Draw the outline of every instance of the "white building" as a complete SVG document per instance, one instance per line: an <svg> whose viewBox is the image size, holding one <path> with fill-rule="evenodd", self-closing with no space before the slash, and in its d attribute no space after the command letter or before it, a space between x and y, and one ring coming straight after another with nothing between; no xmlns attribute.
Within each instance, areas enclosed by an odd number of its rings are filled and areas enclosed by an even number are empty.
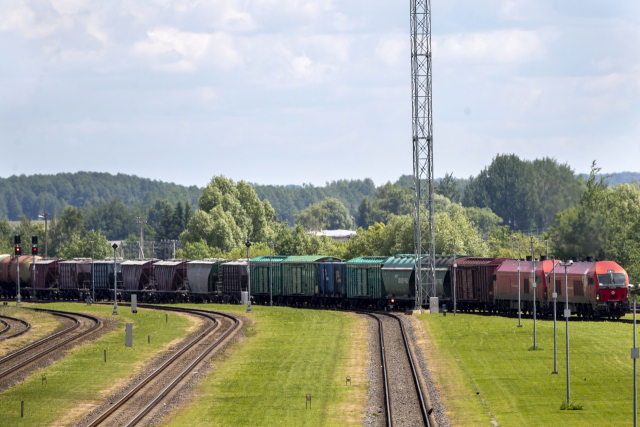
<svg viewBox="0 0 640 427"><path fill-rule="evenodd" d="M318 236L326 236L331 237L334 241L341 242L345 242L349 240L352 236L356 235L356 232L351 230L324 230L320 231L311 232Z"/></svg>

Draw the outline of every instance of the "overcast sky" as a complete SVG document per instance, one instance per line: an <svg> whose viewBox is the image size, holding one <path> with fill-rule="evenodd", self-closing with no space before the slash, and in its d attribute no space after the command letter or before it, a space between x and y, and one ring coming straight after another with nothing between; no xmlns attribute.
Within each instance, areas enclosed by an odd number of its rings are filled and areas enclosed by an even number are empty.
<svg viewBox="0 0 640 427"><path fill-rule="evenodd" d="M185 184L204 185L215 174L267 184L311 183L322 185L328 180L371 177L377 185L412 172L409 25L409 0L0 0L0 175L92 171L119 172ZM587 172L594 158L605 172L640 171L640 1L603 1L583 0L432 0L435 177L450 172L463 177L478 173L497 153L514 153L528 160L547 155L568 163L578 172Z"/></svg>

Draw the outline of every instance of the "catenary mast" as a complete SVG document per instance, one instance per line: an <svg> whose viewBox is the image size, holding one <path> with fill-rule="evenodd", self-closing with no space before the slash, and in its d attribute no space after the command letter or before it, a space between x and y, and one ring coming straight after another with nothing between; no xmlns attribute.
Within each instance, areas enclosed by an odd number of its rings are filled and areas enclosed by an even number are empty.
<svg viewBox="0 0 640 427"><path fill-rule="evenodd" d="M414 201L414 238L416 302L414 307L419 308L426 303L428 297L436 297L435 264L434 192L432 106L431 19L430 0L410 0L411 50L413 143ZM438 308L436 298L434 307L430 307L432 312ZM426 256L425 263L421 259ZM428 224L427 228L422 226Z"/></svg>

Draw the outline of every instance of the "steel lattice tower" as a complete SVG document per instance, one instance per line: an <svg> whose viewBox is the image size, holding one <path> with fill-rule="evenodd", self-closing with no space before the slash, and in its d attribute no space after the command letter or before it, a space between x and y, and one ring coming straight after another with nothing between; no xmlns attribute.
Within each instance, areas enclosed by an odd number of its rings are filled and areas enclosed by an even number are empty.
<svg viewBox="0 0 640 427"><path fill-rule="evenodd" d="M414 239L416 300L414 305L419 308L426 303L429 296L436 296L435 263L434 193L433 150L432 95L431 18L430 0L411 0L411 60L412 84L413 153L414 197ZM426 269L422 264L422 257L426 257ZM428 222L428 228L421 227Z"/></svg>

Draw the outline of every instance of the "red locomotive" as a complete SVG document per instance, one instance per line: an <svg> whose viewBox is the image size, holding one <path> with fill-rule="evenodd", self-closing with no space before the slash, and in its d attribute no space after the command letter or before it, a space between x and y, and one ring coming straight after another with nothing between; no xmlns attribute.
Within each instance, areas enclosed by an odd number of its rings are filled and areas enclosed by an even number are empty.
<svg viewBox="0 0 640 427"><path fill-rule="evenodd" d="M518 307L518 288L520 292L520 307L525 314L533 312L534 295L537 313L543 316L553 314L553 294L557 293L558 313L562 313L568 292L568 301L572 314L588 318L619 318L629 311L628 276L625 270L613 261L594 261L590 258L583 262L577 261L566 267L566 284L565 280L565 267L558 261L545 260L543 256L541 261L535 261L535 275L531 275L534 263L532 260L523 261L501 258L463 258L457 262L456 275L456 296L458 308L462 311L476 310L509 314L516 314ZM454 269L452 264L451 269L452 275Z"/></svg>

